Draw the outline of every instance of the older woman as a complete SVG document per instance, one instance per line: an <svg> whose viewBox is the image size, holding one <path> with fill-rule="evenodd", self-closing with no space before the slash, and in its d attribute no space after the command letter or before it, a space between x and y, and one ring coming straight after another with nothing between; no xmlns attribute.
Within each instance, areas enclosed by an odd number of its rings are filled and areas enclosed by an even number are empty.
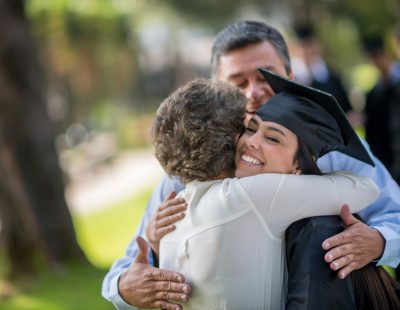
<svg viewBox="0 0 400 310"><path fill-rule="evenodd" d="M321 102L312 101L315 97L288 91L277 95L259 110L242 135L245 100L236 89L224 83L205 80L197 80L178 90L164 101L158 111L153 128L156 156L168 174L178 176L186 185L186 189L179 194L188 202L187 216L176 224L176 229L161 240L160 249L160 267L183 273L192 285L192 296L186 308L193 309L280 309L284 298L284 232L291 223L301 218L318 215L338 214L340 205L347 202L352 208L351 212L357 212L377 198L378 188L368 179L344 173L322 175L315 164L317 158L334 149L340 150L369 163L371 159L353 132L343 127L343 118L321 107ZM304 125L300 115L307 115L311 126ZM297 112L295 103L302 105L302 110ZM287 121L296 121L294 126L288 126ZM313 114L323 117L323 122L319 121Z"/></svg>

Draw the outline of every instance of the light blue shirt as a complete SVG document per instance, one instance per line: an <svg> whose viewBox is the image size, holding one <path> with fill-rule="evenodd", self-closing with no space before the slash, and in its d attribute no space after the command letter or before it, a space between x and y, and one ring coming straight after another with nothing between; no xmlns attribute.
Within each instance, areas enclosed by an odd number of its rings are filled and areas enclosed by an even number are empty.
<svg viewBox="0 0 400 310"><path fill-rule="evenodd" d="M376 166L375 168L344 154L335 151L328 154L318 160L318 165L322 171L330 172L333 171L350 171L355 174L370 177L377 185L381 191L380 195L376 201L358 214L366 223L380 232L386 241L384 252L377 265L387 265L395 267L400 263L400 191L399 187L379 160L371 155L375 162ZM138 250L135 240L135 235L127 248L125 256L115 261L110 270L103 281L102 292L103 297L109 300L120 310L137 309L129 305L120 297L118 290L118 283L119 277L124 271L128 269L137 254ZM145 228L151 216L170 192L174 191L178 192L183 189L183 186L177 179L164 176L161 181L153 192L144 215L141 223L137 231L137 235L145 236ZM149 258L150 264L154 264L152 255L150 253ZM369 147L364 140L363 142L369 151Z"/></svg>

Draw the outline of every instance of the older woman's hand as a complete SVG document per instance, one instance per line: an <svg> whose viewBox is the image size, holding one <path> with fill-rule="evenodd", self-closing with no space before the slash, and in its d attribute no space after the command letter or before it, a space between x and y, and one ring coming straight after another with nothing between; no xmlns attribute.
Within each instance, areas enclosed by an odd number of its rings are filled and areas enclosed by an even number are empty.
<svg viewBox="0 0 400 310"><path fill-rule="evenodd" d="M185 215L184 211L187 209L187 204L183 198L176 198L176 192L171 192L166 198L151 218L147 226L145 231L147 239L153 251L158 259L159 253L159 242L161 238L176 228L173 224L182 219Z"/></svg>

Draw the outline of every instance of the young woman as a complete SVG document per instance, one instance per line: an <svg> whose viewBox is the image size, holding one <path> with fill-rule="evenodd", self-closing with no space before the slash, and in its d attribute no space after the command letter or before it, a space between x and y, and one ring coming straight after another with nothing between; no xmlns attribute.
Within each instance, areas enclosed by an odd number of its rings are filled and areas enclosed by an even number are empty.
<svg viewBox="0 0 400 310"><path fill-rule="evenodd" d="M178 90L164 101L158 111L153 128L156 156L167 173L181 178L187 188L179 194L188 202L187 214L184 219L176 224L176 229L160 241L160 268L182 272L192 285L192 295L186 309L280 309L284 300L285 257L283 243L285 230L294 221L308 216L338 214L341 205L347 202L356 213L374 200L378 194L378 189L369 179L344 173L322 175L315 163L317 158L332 150L337 149L371 164L371 159L353 131L348 130L346 119L337 114L325 110L314 93L283 92L274 97L258 111L242 135L245 100L235 88L221 82L197 80ZM236 178L234 175L236 161Z"/></svg>

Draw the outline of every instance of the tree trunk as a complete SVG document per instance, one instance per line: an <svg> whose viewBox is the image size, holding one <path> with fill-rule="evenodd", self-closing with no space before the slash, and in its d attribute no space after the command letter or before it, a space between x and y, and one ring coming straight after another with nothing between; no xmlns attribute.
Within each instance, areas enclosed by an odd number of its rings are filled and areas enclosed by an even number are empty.
<svg viewBox="0 0 400 310"><path fill-rule="evenodd" d="M25 13L23 0L0 0L0 205L1 237L13 271L34 269L33 262L36 254L42 253L48 262L57 264L72 259L86 260L77 242L71 218L65 199L62 175L54 145L54 131L46 110L44 79L38 62Z"/></svg>

